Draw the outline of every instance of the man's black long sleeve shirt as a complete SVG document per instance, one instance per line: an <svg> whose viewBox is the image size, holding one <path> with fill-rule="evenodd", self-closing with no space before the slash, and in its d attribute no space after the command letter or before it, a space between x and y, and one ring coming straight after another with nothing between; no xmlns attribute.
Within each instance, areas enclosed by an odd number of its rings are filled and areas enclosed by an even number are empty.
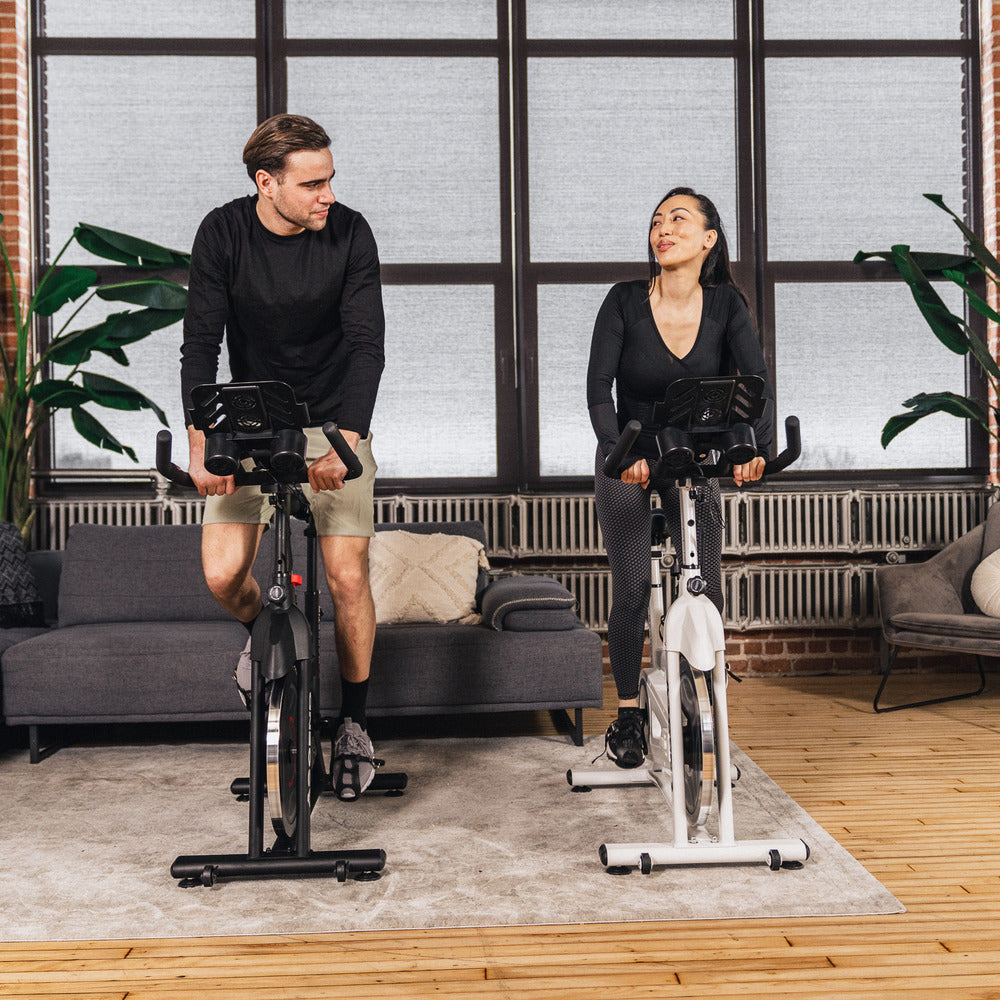
<svg viewBox="0 0 1000 1000"><path fill-rule="evenodd" d="M211 211L200 226L193 246L181 363L183 404L187 413L195 385L216 382L220 347L225 334L231 374L235 381L281 380L291 385L298 400L308 404L311 425L334 419L342 428L367 436L384 362L384 318L377 247L371 230L362 215L337 202L330 207L326 226L320 231L307 230L294 236L276 236L261 223L256 212L256 196L247 196Z"/></svg>

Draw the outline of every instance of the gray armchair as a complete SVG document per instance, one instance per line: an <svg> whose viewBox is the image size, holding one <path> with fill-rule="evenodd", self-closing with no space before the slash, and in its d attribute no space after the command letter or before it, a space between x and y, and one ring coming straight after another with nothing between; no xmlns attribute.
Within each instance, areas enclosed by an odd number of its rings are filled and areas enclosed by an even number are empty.
<svg viewBox="0 0 1000 1000"><path fill-rule="evenodd" d="M1000 619L987 616L979 611L971 595L970 583L973 572L982 559L1000 547L1000 503L990 507L986 520L923 563L879 567L875 574L875 586L882 631L880 655L883 676L872 705L876 712L887 712L976 696L986 688L983 656L1000 657ZM905 704L883 707L879 703L899 650L903 646L921 649L976 654L980 683L976 690Z"/></svg>

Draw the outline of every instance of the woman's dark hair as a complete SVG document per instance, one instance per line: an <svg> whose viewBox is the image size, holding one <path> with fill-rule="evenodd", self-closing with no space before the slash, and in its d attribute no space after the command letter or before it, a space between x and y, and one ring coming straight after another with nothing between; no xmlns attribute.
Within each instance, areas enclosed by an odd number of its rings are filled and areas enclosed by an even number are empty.
<svg viewBox="0 0 1000 1000"><path fill-rule="evenodd" d="M703 262L699 280L702 287L715 287L726 285L733 287L747 304L747 297L735 282L732 275L726 238L719 214L713 202L706 196L698 193L688 187L674 187L659 200L650 221L650 229L657 210L666 200L679 195L689 196L697 201L707 229L717 231L717 239ZM649 283L651 289L660 269L651 245L647 238L647 245L649 264Z"/></svg>
<svg viewBox="0 0 1000 1000"><path fill-rule="evenodd" d="M280 176L285 167L287 158L290 154L305 150L321 150L330 146L330 138L324 129L311 119L304 116L289 114L278 114L261 123L252 134L243 151L243 160L251 180L255 180L257 171L261 169L276 177Z"/></svg>

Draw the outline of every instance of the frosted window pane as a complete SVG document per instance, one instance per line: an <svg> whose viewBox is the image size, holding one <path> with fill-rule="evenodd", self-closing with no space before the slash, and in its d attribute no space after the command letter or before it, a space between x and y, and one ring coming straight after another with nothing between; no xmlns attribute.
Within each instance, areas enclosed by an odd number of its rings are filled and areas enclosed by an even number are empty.
<svg viewBox="0 0 1000 1000"><path fill-rule="evenodd" d="M962 236L940 211L920 196L925 192L939 193L960 216L963 208L962 67L959 59L768 59L766 63L768 252L770 260L850 260L858 250L881 250L900 242L927 249L961 251Z"/></svg>
<svg viewBox="0 0 1000 1000"><path fill-rule="evenodd" d="M961 38L963 21L961 0L881 0L877 7L860 0L836 0L822 4L804 3L800 0L766 0L764 11L765 36L774 39L878 38L882 39Z"/></svg>
<svg viewBox="0 0 1000 1000"><path fill-rule="evenodd" d="M286 0L285 9L286 33L288 38L497 38L496 0L372 0Z"/></svg>
<svg viewBox="0 0 1000 1000"><path fill-rule="evenodd" d="M183 468L187 468L187 439L180 387L180 348L182 340L182 324L176 323L124 348L130 364L125 368L102 354L95 353L82 367L84 371L105 375L139 390L165 411L173 438L173 461ZM136 470L155 467L155 436L162 426L152 411L119 411L87 403L85 408L121 442L135 449L139 464L133 463L128 457L95 447L83 439L74 428L69 411L57 411L54 421L56 468L100 468ZM70 325L68 330L81 330L97 324L109 314L129 309L125 303L107 303L95 299L88 303ZM53 330L60 330L78 306L78 302L63 309L53 317ZM218 381L228 381L230 377L226 352L223 348ZM70 370L67 366L53 365L52 378L68 378Z"/></svg>
<svg viewBox="0 0 1000 1000"><path fill-rule="evenodd" d="M713 59L665 59L555 58L528 60L528 89L531 258L535 261L646 261L649 220L660 198L675 185L691 186L713 199L728 230L731 253L736 251L735 83L733 61Z"/></svg>
<svg viewBox="0 0 1000 1000"><path fill-rule="evenodd" d="M928 328L905 285L881 284L778 284L775 291L776 348L776 385L779 415L798 414L801 424L803 457L794 468L805 470L960 468L965 467L966 422L947 415L930 416L903 432L883 450L880 443L882 427L891 416L906 411L901 402L920 392L946 391L965 393L964 359L946 349ZM938 288L949 309L962 316L962 294L954 286Z"/></svg>
<svg viewBox="0 0 1000 1000"><path fill-rule="evenodd" d="M494 364L494 295L493 286L392 286L383 286L386 320L386 361L372 423L379 478L496 477L496 403Z"/></svg>
<svg viewBox="0 0 1000 1000"><path fill-rule="evenodd" d="M604 0L530 0L526 5L527 37L561 39L621 39L732 38L734 33L733 0L701 0L696 4L686 0L620 0L612 4Z"/></svg>
<svg viewBox="0 0 1000 1000"><path fill-rule="evenodd" d="M46 60L47 126L45 137L50 252L55 253L80 221L131 234L187 253L199 224L210 209L247 193L252 188L241 161L242 148L256 124L255 62L251 59L158 56L154 57L52 57ZM63 262L93 259L79 249Z"/></svg>
<svg viewBox="0 0 1000 1000"><path fill-rule="evenodd" d="M593 475L597 441L590 422L586 398L586 378L592 334L597 313L608 291L608 285L548 285L538 287L538 337L540 472L542 476Z"/></svg>
<svg viewBox="0 0 1000 1000"><path fill-rule="evenodd" d="M500 260L498 75L497 60L430 58L344 58L294 58L288 61L288 109L317 119L331 135L335 170L334 193L346 204L363 213L373 228L383 263L428 262L496 262Z"/></svg>
<svg viewBox="0 0 1000 1000"><path fill-rule="evenodd" d="M43 34L52 37L179 37L253 38L255 32L255 9L252 0L144 0L140 3L130 0L44 0Z"/></svg>

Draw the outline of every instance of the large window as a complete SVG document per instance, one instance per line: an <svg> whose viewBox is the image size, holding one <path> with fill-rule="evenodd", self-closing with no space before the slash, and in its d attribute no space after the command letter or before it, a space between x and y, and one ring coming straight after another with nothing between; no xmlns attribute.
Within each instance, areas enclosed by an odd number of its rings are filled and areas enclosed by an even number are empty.
<svg viewBox="0 0 1000 1000"><path fill-rule="evenodd" d="M985 465L984 443L954 418L924 421L881 450L880 427L914 391L969 388L965 364L934 341L903 286L886 268L851 264L854 253L904 242L923 249L961 249L960 234L921 194L937 191L976 228L980 224L978 46L974 0L891 0L874 11L857 0L818 5L786 0L573 0L145 0L38 0L33 44L39 263L50 260L80 220L187 250L207 210L251 191L239 154L256 121L283 109L312 115L332 134L337 198L366 215L380 244L387 320L387 363L373 425L382 485L498 489L582 486L593 469L594 439L585 407L584 380L594 316L611 283L645 275L647 220L661 195L682 183L710 194L724 219L737 278L750 297L782 412L800 415L805 450L800 475L958 473ZM182 449L178 325L131 347L125 374L109 360L106 371L135 385L165 408ZM129 460L91 447L58 418L48 454L52 467L125 467ZM151 465L156 420L101 413L109 428Z"/></svg>

